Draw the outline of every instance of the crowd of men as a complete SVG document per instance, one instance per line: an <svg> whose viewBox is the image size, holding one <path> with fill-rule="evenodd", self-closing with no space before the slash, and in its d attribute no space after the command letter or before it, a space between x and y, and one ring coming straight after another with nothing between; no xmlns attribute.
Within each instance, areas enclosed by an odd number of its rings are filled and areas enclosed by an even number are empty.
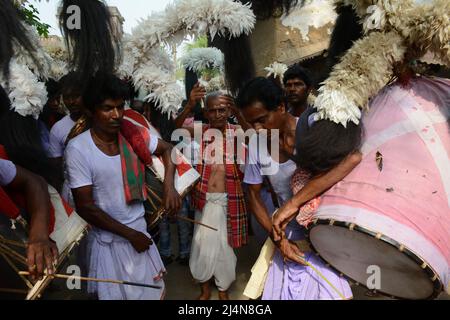
<svg viewBox="0 0 450 320"><path fill-rule="evenodd" d="M58 190L64 199L90 226L90 230L76 259L88 277L102 279L116 279L153 285L159 289L98 282L88 282L88 292L100 299L162 299L165 295L164 277L167 265L173 262L170 240L170 223L177 220L179 249L178 263L189 266L192 276L200 285L200 301L211 298L210 280L214 279L221 299L228 299L228 290L236 278L236 250L249 242L249 227L261 246L268 236L277 247L269 276L264 285L262 299L336 299L326 283L306 271L305 259L327 270L330 279L345 292L345 298L352 298L348 283L311 254L304 236L304 229L295 220L277 234L273 224L273 213L291 200L296 186L294 176L309 179L312 174L298 168L295 157L296 142L313 121L314 111L307 101L313 87L310 72L296 63L285 72L282 83L272 78L258 77L248 82L235 99L223 91L209 92L196 83L178 115L169 120L170 126L160 124L162 116L153 104L140 101L130 84L113 75L102 76L101 81L93 77L84 91L74 75L69 73L58 82L48 83L50 96L39 123L42 148L47 156L51 174L46 180ZM56 246L44 233L48 218L49 202L43 185L47 181L37 175L8 160L1 160L0 181L6 190L17 189L25 195L27 208L32 215L28 254L29 271L35 279L54 271L53 262L57 254ZM175 141L163 141L177 128L185 129L188 134L195 136L195 127L201 125L202 140L188 140L184 147L192 152L191 163L200 175L200 179L183 199L174 187L175 164L171 157ZM145 171L141 154L160 156L165 168L162 203L166 213L159 222L156 231L148 229L144 204L146 200ZM139 128L139 136L145 144L136 144L124 138L124 115L128 112L141 116L148 125ZM302 274L305 279L292 285L303 287L291 291L285 272ZM249 139L240 147L236 142L236 130L246 130ZM207 138L210 129L218 130L223 141ZM196 121L195 107L203 102L202 121ZM241 147L245 150L243 162L236 155ZM191 217L196 224L181 220L177 216ZM359 155L355 153L352 167L358 163ZM215 146L208 151L211 142ZM281 217L279 227L284 223Z"/></svg>

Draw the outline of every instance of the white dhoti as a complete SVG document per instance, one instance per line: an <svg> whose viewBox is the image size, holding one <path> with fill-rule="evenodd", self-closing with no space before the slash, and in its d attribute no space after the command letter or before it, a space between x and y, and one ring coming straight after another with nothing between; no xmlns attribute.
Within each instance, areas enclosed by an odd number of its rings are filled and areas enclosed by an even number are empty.
<svg viewBox="0 0 450 320"><path fill-rule="evenodd" d="M129 241L119 236L113 234L108 231L98 230L93 230L89 240L90 244L89 252L90 260L89 276L102 279L112 279L145 284L160 286L162 289L156 289L137 286L97 282L88 282L88 292L97 293L99 300L159 300L163 298L165 290L165 286L162 277L165 269L157 248L153 243L147 251L140 253L136 251ZM143 217L128 226L150 237L146 230L146 223Z"/></svg>
<svg viewBox="0 0 450 320"><path fill-rule="evenodd" d="M202 211L196 211L196 220L202 223L216 228L219 231L215 231L200 225L195 225L192 243L190 261L190 269L194 279L202 283L209 281L214 276L216 285L220 291L227 291L236 278L236 271L235 273L237 259L232 248L228 243L227 228L227 193L206 193L206 203Z"/></svg>

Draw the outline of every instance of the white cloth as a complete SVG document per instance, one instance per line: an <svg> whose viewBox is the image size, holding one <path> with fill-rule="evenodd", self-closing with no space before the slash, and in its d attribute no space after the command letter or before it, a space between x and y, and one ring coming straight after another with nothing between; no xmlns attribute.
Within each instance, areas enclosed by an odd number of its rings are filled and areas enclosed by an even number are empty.
<svg viewBox="0 0 450 320"><path fill-rule="evenodd" d="M64 156L65 144L66 140L75 123L71 118L69 114L63 118L54 124L55 125L51 128L49 142L49 158L58 158Z"/></svg>
<svg viewBox="0 0 450 320"><path fill-rule="evenodd" d="M106 283L88 282L88 292L97 293L100 300L159 300L163 298L165 290L165 286L162 276L165 270L156 245L152 244L148 250L142 253L138 253L127 240L111 233L97 229L94 229L91 233L89 239L89 276L102 279L117 279L132 282L160 286L162 289L157 289L126 285L121 285ZM131 228L143 233L148 237L152 237L146 232L146 222L143 217L128 225Z"/></svg>
<svg viewBox="0 0 450 320"><path fill-rule="evenodd" d="M146 252L139 254L126 239L114 234L94 227L90 236L89 251L89 276L98 278L111 279L118 279L133 282L160 285L162 289L153 289L133 286L102 283L88 283L88 292L97 292L99 299L161 299L164 291L164 281L159 279L165 270L157 249L154 243ZM142 202L136 202L130 205L126 203L122 175L120 155L114 156L108 156L99 150L92 139L90 129L70 141L66 149L65 155L69 179L69 186L73 189L92 185L94 201L97 206L117 221L150 237L146 230L146 223L144 217L144 207ZM155 136L149 145L150 153L154 152L158 142Z"/></svg>
<svg viewBox="0 0 450 320"><path fill-rule="evenodd" d="M67 138L75 123L71 118L69 114L57 122L55 123L50 132L49 137L49 141L48 156L51 158L58 158L63 157L66 146L65 143ZM73 208L74 204L72 195L67 181L68 179L67 175L66 168L64 168L64 181L61 193L61 195Z"/></svg>
<svg viewBox="0 0 450 320"><path fill-rule="evenodd" d="M201 283L207 282L214 276L216 285L220 291L227 291L236 278L236 265L237 259L233 249L228 243L227 234L227 193L206 193L206 203L202 211L196 211L196 220L218 229L218 232L199 225L195 225L192 243L190 260L189 263L191 272L194 278Z"/></svg>
<svg viewBox="0 0 450 320"><path fill-rule="evenodd" d="M277 196L280 207L293 196L290 185L290 181L297 167L294 161L290 160L283 163L279 163L272 158L267 147L262 146L258 147L258 135L253 135L250 140L248 151L248 160L245 168L244 183L249 184L263 184L263 176L267 176Z"/></svg>
<svg viewBox="0 0 450 320"><path fill-rule="evenodd" d="M92 139L90 129L70 141L67 147L65 155L66 163L69 179L69 185L71 189L92 185L94 200L97 206L118 221L124 224L131 223L144 215L144 207L142 201L128 205L125 200L124 187L122 175L120 155L113 156L109 156L99 150ZM151 153L154 153L158 142L156 137L152 136L149 147Z"/></svg>
<svg viewBox="0 0 450 320"><path fill-rule="evenodd" d="M17 173L17 171L16 167L11 161L0 159L0 186L5 186L10 184L14 179Z"/></svg>

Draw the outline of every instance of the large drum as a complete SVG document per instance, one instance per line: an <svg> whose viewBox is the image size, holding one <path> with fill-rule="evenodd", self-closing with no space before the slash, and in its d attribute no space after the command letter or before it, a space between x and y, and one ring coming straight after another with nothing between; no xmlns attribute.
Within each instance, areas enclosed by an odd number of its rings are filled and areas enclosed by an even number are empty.
<svg viewBox="0 0 450 320"><path fill-rule="evenodd" d="M448 289L450 272L450 111L450 80L419 78L413 80L408 88L395 85L385 88L371 103L370 111L364 116L365 140L362 148L363 160L347 177L324 194L313 224L309 228L309 238L313 248L324 260L344 275L362 285L393 297L408 299L430 299L436 297L444 288Z"/></svg>
<svg viewBox="0 0 450 320"><path fill-rule="evenodd" d="M13 218L0 213L0 271L0 297L9 298L24 298L32 300L39 298L42 294L53 278L46 276L41 280L31 284L27 277L19 275L19 271L28 269L26 261L26 245L28 238L28 227L26 221L21 215ZM53 187L48 186L52 207L50 218L50 238L57 244L59 255L56 265L56 270L60 270L62 266L66 263L74 248L81 240L87 232L87 223L76 214L64 201Z"/></svg>
<svg viewBox="0 0 450 320"><path fill-rule="evenodd" d="M151 229L156 226L158 222L164 215L166 213L162 205L163 191L162 184L164 177L165 168L160 158L153 156L152 158L153 162L151 167L146 169L146 182L148 194L148 199L145 205L147 217L148 228ZM174 181L175 187L180 196L185 197L188 193L196 184L200 177L199 173L193 168L185 157L181 153L177 151L177 163Z"/></svg>

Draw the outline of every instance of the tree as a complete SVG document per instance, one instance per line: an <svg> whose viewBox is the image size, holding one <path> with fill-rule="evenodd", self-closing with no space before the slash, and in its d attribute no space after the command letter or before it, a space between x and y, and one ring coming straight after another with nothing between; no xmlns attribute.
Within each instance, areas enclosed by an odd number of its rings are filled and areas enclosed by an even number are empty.
<svg viewBox="0 0 450 320"><path fill-rule="evenodd" d="M39 13L36 7L29 3L28 0L24 0L24 1L15 2L24 19L26 23L30 25L35 27L39 35L44 37L47 38L49 34L49 31L50 25L42 22L41 21L38 15Z"/></svg>

